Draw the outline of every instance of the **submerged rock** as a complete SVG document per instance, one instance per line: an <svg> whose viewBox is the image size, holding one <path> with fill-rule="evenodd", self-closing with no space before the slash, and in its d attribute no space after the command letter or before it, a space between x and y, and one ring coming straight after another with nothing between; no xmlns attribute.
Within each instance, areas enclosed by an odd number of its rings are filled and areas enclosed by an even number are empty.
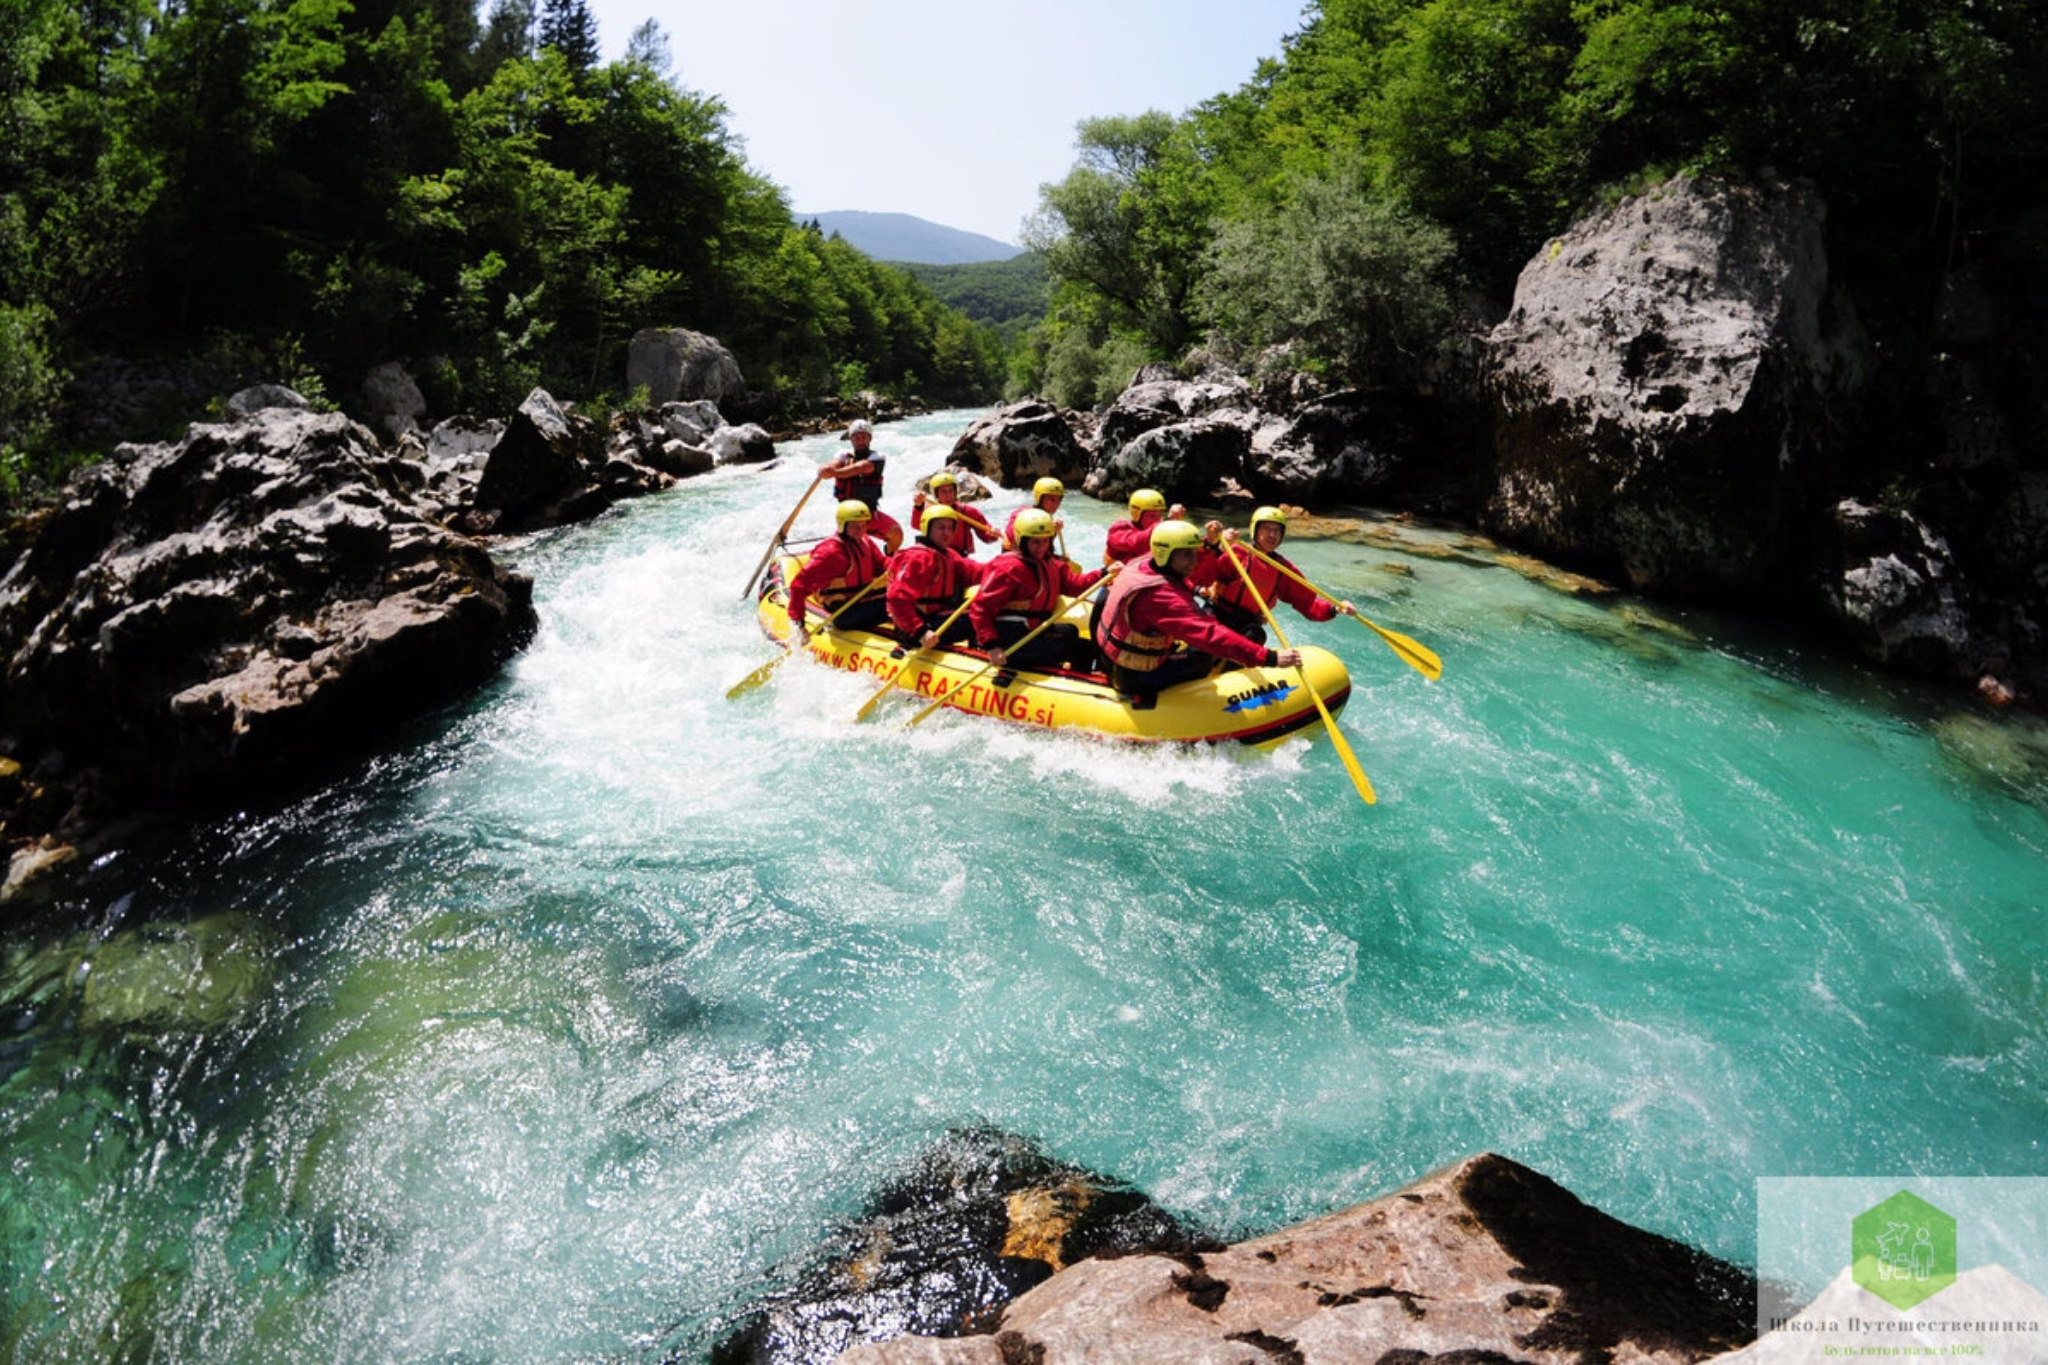
<svg viewBox="0 0 2048 1365"><path fill-rule="evenodd" d="M876 1193L863 1217L833 1237L834 1249L713 1351L713 1365L825 1365L854 1343L914 1334L945 1338L987 1329L1003 1306L1025 1290L1084 1258L1160 1246L1190 1247L1204 1244L1144 1196L1080 1167L1052 1159L1027 1140L987 1129L948 1132L908 1173Z"/></svg>
<svg viewBox="0 0 2048 1365"><path fill-rule="evenodd" d="M187 923L156 922L118 933L85 954L78 973L84 981L79 1018L88 1026L185 1033L207 1032L224 1025L259 998L270 981L275 946L267 933L245 915L226 913Z"/></svg>
<svg viewBox="0 0 2048 1365"><path fill-rule="evenodd" d="M1357 1362L1398 1365L1456 1361L1477 1365L1578 1365L1599 1360L1684 1365L1742 1346L1754 1336L1755 1283L1746 1273L1671 1240L1637 1229L1586 1205L1549 1179L1504 1157L1482 1154L1375 1201L1218 1251L1092 1260L1061 1273L1008 1306L993 1334L956 1342L906 1339L857 1347L840 1356L841 1365L1071 1365L1158 1365L1162 1362Z"/></svg>

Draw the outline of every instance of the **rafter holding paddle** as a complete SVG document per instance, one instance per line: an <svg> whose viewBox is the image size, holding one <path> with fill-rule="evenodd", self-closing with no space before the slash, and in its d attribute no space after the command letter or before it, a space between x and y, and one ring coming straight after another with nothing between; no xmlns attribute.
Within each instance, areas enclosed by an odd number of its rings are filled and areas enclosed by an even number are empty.
<svg viewBox="0 0 2048 1365"><path fill-rule="evenodd" d="M1050 614L1046 620L1021 637L1004 652L1012 655L1052 625L1063 619L1076 607L1088 602L1106 589L1114 579L1114 574L1104 577L1097 585L1059 610ZM999 667L991 662L947 692L946 697L960 692ZM943 696L905 722L904 729L916 726L946 704Z"/></svg>
<svg viewBox="0 0 2048 1365"><path fill-rule="evenodd" d="M855 717L856 722L865 721L887 694L898 687L900 681L908 677L913 663L937 645L920 645L917 649L906 656L900 669L865 701ZM968 609L972 596L959 605L932 633L937 637L942 637Z"/></svg>

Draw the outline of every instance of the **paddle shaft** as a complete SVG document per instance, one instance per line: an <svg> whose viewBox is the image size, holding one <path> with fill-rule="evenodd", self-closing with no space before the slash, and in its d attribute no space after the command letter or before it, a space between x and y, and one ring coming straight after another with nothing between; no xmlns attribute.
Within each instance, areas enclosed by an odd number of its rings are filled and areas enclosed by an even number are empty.
<svg viewBox="0 0 2048 1365"><path fill-rule="evenodd" d="M1311 680L1305 666L1298 666L1297 671L1349 773L1362 800L1369 805L1376 803L1376 794L1323 699ZM1284 650L1292 648L1242 562L1235 556L1225 553L1263 617Z"/></svg>
<svg viewBox="0 0 2048 1365"><path fill-rule="evenodd" d="M906 657L902 668L866 700L855 717L856 721L865 720L882 698L897 687L900 681L908 675L913 662L927 652L927 647L921 646ZM938 634L942 636L968 608L969 602L965 600L936 628Z"/></svg>
<svg viewBox="0 0 2048 1365"><path fill-rule="evenodd" d="M764 683L777 667L796 652L794 648L785 645L785 652L759 667L729 689L726 695L728 699L734 698ZM832 613L825 623L824 629L830 629L842 614L862 599L877 586L885 583L887 577L886 573L878 576Z"/></svg>
<svg viewBox="0 0 2048 1365"><path fill-rule="evenodd" d="M1106 588L1111 579L1107 576L1095 586L1064 608L1050 614L1045 621L1005 648L1005 655L1014 653L1061 619L1076 606L1081 605ZM946 704L943 696L907 721L904 728L914 727ZM948 690L947 696L959 692L996 668L991 662L961 683Z"/></svg>
<svg viewBox="0 0 2048 1365"><path fill-rule="evenodd" d="M777 546L783 542L795 520L814 491L826 479L822 470L813 479L775 534L743 589L741 596L743 601L753 590Z"/></svg>
<svg viewBox="0 0 2048 1365"><path fill-rule="evenodd" d="M1432 680L1440 678L1442 670L1441 662L1436 654L1411 638L1384 628L1358 614L1354 608L1350 614L1358 622L1374 632L1408 665ZM1325 599L1335 602L1341 600L1310 582L1288 565L1259 549L1255 543L1239 542L1272 568Z"/></svg>

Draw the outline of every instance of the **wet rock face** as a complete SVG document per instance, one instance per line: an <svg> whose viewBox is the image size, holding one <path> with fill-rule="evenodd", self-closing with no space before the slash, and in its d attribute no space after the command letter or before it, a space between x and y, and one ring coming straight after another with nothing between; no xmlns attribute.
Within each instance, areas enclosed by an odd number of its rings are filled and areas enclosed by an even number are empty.
<svg viewBox="0 0 2048 1365"><path fill-rule="evenodd" d="M1632 586L1712 598L1766 586L1785 570L1805 513L1827 480L1824 452L1841 403L1854 393L1866 369L1854 322L1830 303L1819 198L1805 186L1741 186L1679 178L1581 223L1537 254L1521 273L1512 312L1488 339L1496 470L1484 516L1488 530L1556 558L1618 565Z"/></svg>
<svg viewBox="0 0 2048 1365"><path fill-rule="evenodd" d="M1862 653L1878 662L1938 680L1954 682L1975 678L1982 665L1959 596L1961 576L1946 542L1909 513L1846 500L1833 511L1835 559L1823 590L1827 608Z"/></svg>
<svg viewBox="0 0 2048 1365"><path fill-rule="evenodd" d="M714 1350L713 1365L825 1365L855 1343L909 1335L950 1338L989 1330L1004 1304L1069 1265L1089 1257L1162 1245L1191 1246L1190 1234L1144 1196L1088 1171L1047 1157L1028 1141L984 1128L947 1133L906 1175L877 1191L862 1218L833 1237L834 1251Z"/></svg>
<svg viewBox="0 0 2048 1365"><path fill-rule="evenodd" d="M1205 500L1225 479L1236 480L1241 474L1253 440L1247 422L1221 417L1205 417L1148 428L1100 460L1083 485L1090 495L1109 500L1124 498L1140 487L1158 488L1171 500Z"/></svg>
<svg viewBox="0 0 2048 1365"><path fill-rule="evenodd" d="M967 469L1006 487L1029 487L1038 477L1051 476L1076 486L1088 471L1088 455L1057 408L1038 400L1024 400L976 420L961 437L948 457L947 464Z"/></svg>
<svg viewBox="0 0 2048 1365"><path fill-rule="evenodd" d="M381 451L369 431L339 415L267 407L236 423L196 426L177 444L126 447L81 474L0 583L0 711L22 753L60 745L74 764L97 764L117 786L140 795L191 797L243 792L363 748L394 721L433 707L483 678L532 630L531 582L496 567L482 547L434 520L422 464Z"/></svg>
<svg viewBox="0 0 2048 1365"><path fill-rule="evenodd" d="M1009 1305L991 1337L965 1341L895 1340L850 1349L841 1365L1011 1365L1022 1360L1044 1365L1157 1365L1161 1362L1336 1362L1567 1365L1623 1360L1645 1365L1688 1365L1739 1346L1753 1337L1755 1285L1742 1271L1592 1209L1550 1180L1503 1157L1471 1158L1386 1197L1277 1233L1218 1250L1088 1261L1059 1274Z"/></svg>

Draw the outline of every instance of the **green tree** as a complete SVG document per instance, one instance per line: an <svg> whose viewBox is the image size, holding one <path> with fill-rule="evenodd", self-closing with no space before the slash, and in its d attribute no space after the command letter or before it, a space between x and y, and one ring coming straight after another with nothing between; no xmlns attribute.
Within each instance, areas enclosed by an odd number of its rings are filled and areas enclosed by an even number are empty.
<svg viewBox="0 0 2048 1365"><path fill-rule="evenodd" d="M542 0L538 18L536 40L539 47L559 52L572 71L579 76L594 70L601 55L598 26L585 0Z"/></svg>
<svg viewBox="0 0 2048 1365"><path fill-rule="evenodd" d="M1199 181L1175 154L1176 120L1154 110L1137 117L1088 119L1079 126L1080 161L1062 182L1040 186L1040 207L1023 229L1024 245L1042 254L1053 277L1087 289L1118 325L1140 332L1161 354L1177 351L1189 334L1188 304L1193 281L1194 254L1203 243L1206 218Z"/></svg>
<svg viewBox="0 0 2048 1365"><path fill-rule="evenodd" d="M1275 214L1227 223L1210 251L1202 295L1212 327L1248 345L1298 342L1307 355L1357 384L1391 387L1420 380L1447 337L1456 302L1455 245L1450 234L1373 185L1355 160L1330 174L1300 179Z"/></svg>

